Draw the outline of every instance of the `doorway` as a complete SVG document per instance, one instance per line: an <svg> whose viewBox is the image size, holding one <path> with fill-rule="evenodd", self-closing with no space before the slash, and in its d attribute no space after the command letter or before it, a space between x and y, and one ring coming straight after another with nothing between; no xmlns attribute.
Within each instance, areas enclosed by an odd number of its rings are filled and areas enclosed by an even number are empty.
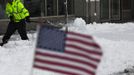
<svg viewBox="0 0 134 75"><path fill-rule="evenodd" d="M121 0L121 12L122 20L131 20L132 18L132 0Z"/></svg>
<svg viewBox="0 0 134 75"><path fill-rule="evenodd" d="M110 11L110 19L113 20L120 20L120 0L111 0L110 3L110 9L109 7Z"/></svg>
<svg viewBox="0 0 134 75"><path fill-rule="evenodd" d="M101 19L104 20L120 20L120 14L121 16L120 11L120 0L101 0Z"/></svg>

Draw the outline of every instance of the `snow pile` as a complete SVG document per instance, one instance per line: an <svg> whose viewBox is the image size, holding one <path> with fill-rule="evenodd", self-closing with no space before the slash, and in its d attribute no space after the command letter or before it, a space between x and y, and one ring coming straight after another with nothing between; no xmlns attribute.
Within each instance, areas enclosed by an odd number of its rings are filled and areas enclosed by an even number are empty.
<svg viewBox="0 0 134 75"><path fill-rule="evenodd" d="M133 35L134 29L134 23L105 23L99 24L101 23L86 24L84 20L80 18L77 18L72 25L73 26L69 26L69 30L71 31L75 31L90 35L91 35L95 38L96 42L98 42L102 48L104 54L102 60L97 71L97 75L109 75L117 72L122 71L127 68L134 66L134 58L133 60L134 54L134 33ZM12 36L13 40L9 41L9 43L3 47L0 47L0 66L1 66L0 70L0 74L3 75L29 75L33 72L30 71L33 69L31 69L33 61L35 47L36 39L36 33L32 34L27 35L30 37L30 41L24 41L20 40L19 36ZM35 75L56 75L55 73L47 72L47 70L44 74L42 71L38 70L34 71Z"/></svg>
<svg viewBox="0 0 134 75"><path fill-rule="evenodd" d="M86 22L81 18L76 18L74 21L73 25L77 27L81 27L82 25L85 26L86 24Z"/></svg>
<svg viewBox="0 0 134 75"><path fill-rule="evenodd" d="M68 27L70 28L68 29L73 28L72 30L75 31L81 31L81 32L85 31L86 27L84 26L86 26L86 22L81 18L76 18L74 21L74 22L71 27Z"/></svg>

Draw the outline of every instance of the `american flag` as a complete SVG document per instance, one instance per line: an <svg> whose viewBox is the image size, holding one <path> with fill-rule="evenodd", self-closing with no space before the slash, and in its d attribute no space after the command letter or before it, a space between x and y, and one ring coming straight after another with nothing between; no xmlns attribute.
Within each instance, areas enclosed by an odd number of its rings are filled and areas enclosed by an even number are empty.
<svg viewBox="0 0 134 75"><path fill-rule="evenodd" d="M36 49L34 63L34 68L49 71L56 72L62 75L95 75L96 71L97 68L102 56L102 52L100 47L94 40L92 36L79 33L69 31L67 32L59 30L55 28L49 27L41 27L38 34L37 44Z"/></svg>

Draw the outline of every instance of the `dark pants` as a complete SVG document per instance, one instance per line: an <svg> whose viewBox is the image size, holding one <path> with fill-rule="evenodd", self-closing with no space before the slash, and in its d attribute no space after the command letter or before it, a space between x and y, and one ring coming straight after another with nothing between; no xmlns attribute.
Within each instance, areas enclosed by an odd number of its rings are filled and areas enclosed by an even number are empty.
<svg viewBox="0 0 134 75"><path fill-rule="evenodd" d="M9 22L6 33L5 34L2 40L4 42L2 43L7 43L13 33L17 30L20 35L22 40L28 40L28 38L26 30L26 25L25 20L23 20L19 22Z"/></svg>

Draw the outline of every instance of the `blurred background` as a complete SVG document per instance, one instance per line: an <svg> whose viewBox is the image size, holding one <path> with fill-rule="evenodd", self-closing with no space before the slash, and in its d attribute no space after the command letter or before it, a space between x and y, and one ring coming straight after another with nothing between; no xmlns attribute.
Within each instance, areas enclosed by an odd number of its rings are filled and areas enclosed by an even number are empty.
<svg viewBox="0 0 134 75"><path fill-rule="evenodd" d="M134 0L25 0L21 0L24 4L25 6L29 11L31 15L31 19L33 20L37 20L40 16L41 17L45 19L49 20L54 23L65 23L66 19L67 16L68 18L68 22L72 21L74 18L79 17L83 18L86 22L87 23L100 22L98 23L107 22L114 22L118 23L127 22L133 22L134 20ZM8 21L7 17L5 13L5 10L6 0L0 0L0 34L4 32L6 27L9 20ZM32 23L30 23L34 26L29 26L29 24L27 30L36 29L36 24ZM67 12L66 9L66 1L67 1ZM67 13L69 14L66 14Z"/></svg>

